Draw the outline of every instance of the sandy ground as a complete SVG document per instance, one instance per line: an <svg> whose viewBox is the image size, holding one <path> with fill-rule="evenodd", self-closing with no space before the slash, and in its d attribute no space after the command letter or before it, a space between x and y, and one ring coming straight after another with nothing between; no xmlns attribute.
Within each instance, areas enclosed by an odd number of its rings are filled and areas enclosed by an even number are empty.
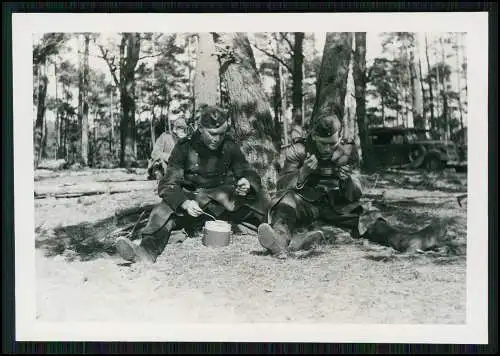
<svg viewBox="0 0 500 356"><path fill-rule="evenodd" d="M182 243L169 244L154 266L127 265L119 257L100 251L86 255L73 251L68 239L78 239L78 230L67 230L64 236L53 230L81 223L91 224L111 216L117 207L126 207L139 202L149 203L158 201L153 181L149 190L137 192L66 199L47 198L35 200L37 252L36 257L37 289L37 319L45 321L99 321L224 322L317 322L333 323L458 324L465 323L466 301L466 268L464 247L466 235L466 209L458 207L455 197L466 192L466 176L453 173L431 176L408 172L403 175L387 173L365 178L367 197L384 197L384 204L378 204L379 212L395 225L415 230L435 219L455 218L449 229L462 249L460 254L444 249L434 253L407 255L361 240L353 241L340 230L329 231L329 242L321 245L308 257L281 261L266 255L253 234L235 234L231 245L223 248L206 248L199 238L190 238ZM100 173L90 176L43 176L35 184L55 185L74 184L96 178ZM102 235L110 225L94 226L95 236Z"/></svg>

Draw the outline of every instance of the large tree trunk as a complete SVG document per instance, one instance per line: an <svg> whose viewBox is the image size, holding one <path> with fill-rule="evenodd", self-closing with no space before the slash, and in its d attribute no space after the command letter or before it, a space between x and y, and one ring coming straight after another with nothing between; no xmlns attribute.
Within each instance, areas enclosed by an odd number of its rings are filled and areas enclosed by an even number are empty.
<svg viewBox="0 0 500 356"><path fill-rule="evenodd" d="M48 128L46 114L47 110L46 109L44 114L43 121L43 130L41 146L41 153L40 155L42 159L44 159L48 158L47 146L48 136Z"/></svg>
<svg viewBox="0 0 500 356"><path fill-rule="evenodd" d="M280 107L281 101L281 84L280 65L276 62L273 70L274 82L275 80L273 95L273 109L275 117L275 124L278 128L280 120L281 106Z"/></svg>
<svg viewBox="0 0 500 356"><path fill-rule="evenodd" d="M41 156L41 150L43 131L44 127L43 122L44 124L45 109L46 111L45 101L47 90L48 79L46 75L46 60L37 67L39 79L38 85L37 102L37 114L35 123L34 134L34 168L36 169L39 163Z"/></svg>
<svg viewBox="0 0 500 356"><path fill-rule="evenodd" d="M198 108L201 104L215 105L220 104L221 95L220 90L219 64L214 43L213 36L209 33L204 32L198 34L197 68L195 73L194 84L195 108Z"/></svg>
<svg viewBox="0 0 500 356"><path fill-rule="evenodd" d="M295 32L294 35L293 61L292 84L292 102L293 106L292 113L294 124L302 124L302 120L303 96L303 92L302 88L303 84L303 61L304 63L303 48L304 32Z"/></svg>
<svg viewBox="0 0 500 356"><path fill-rule="evenodd" d="M274 84L273 106L275 118L275 125L276 135L281 138L283 135L283 130L281 126L281 118L283 118L282 105L282 64L276 61L274 63L273 75L274 75L275 86ZM276 53L280 53L280 41L274 35L275 49Z"/></svg>
<svg viewBox="0 0 500 356"><path fill-rule="evenodd" d="M120 132L120 167L129 167L135 165L136 161L135 144L136 136L135 113L135 69L139 58L140 46L140 33L123 33L120 48L120 99L121 109Z"/></svg>
<svg viewBox="0 0 500 356"><path fill-rule="evenodd" d="M109 149L111 157L111 160L114 161L114 147L115 137L114 133L115 129L114 120L114 113L113 115L114 107L114 89L112 86L110 93L110 130Z"/></svg>
<svg viewBox="0 0 500 356"><path fill-rule="evenodd" d="M431 67L429 57L428 48L428 44L427 35L425 35L425 50L427 66L427 75L429 90L429 101L431 118L430 122L430 126L431 130L434 134L437 128L434 110L434 98L432 82Z"/></svg>
<svg viewBox="0 0 500 356"><path fill-rule="evenodd" d="M418 59L418 79L420 86L422 102L422 116L423 128L428 129L429 125L428 126L427 112L426 108L428 102L426 98L424 85L424 81L422 71L422 67L420 53L420 41L418 38L419 34L417 34L417 37L415 46Z"/></svg>
<svg viewBox="0 0 500 356"><path fill-rule="evenodd" d="M443 113L445 140L450 140L450 130L449 107L447 91L448 78L444 72L441 76L442 82L442 93L441 91L443 102ZM441 56L442 68L444 69L446 64L445 59L445 51L443 43L442 38L439 39L441 50Z"/></svg>
<svg viewBox="0 0 500 356"><path fill-rule="evenodd" d="M287 114L287 82L285 74L285 70L282 64L280 63L278 64L279 70L279 77L281 97L281 117L283 125L282 129L283 133L284 144L288 146L290 132L289 125L289 118Z"/></svg>
<svg viewBox="0 0 500 356"><path fill-rule="evenodd" d="M62 158L60 156L61 131L61 127L60 110L61 106L59 102L58 87L59 86L57 72L57 59L54 64L54 70L55 92L56 112L55 125L56 155L56 159Z"/></svg>
<svg viewBox="0 0 500 356"><path fill-rule="evenodd" d="M271 115L270 107L260 81L250 43L245 33L218 33L214 35L215 42L228 50L225 56L221 56L221 77L224 81L228 90L230 101L230 110L232 114L235 138L241 145L242 150L249 162L260 175L264 185L271 194L275 191L277 175L276 164L278 157L277 151L274 122Z"/></svg>
<svg viewBox="0 0 500 356"><path fill-rule="evenodd" d="M460 71L461 65L460 67L461 60L460 56L461 48L460 34L458 32L456 35L456 51L457 81L458 105L460 121L461 136L459 139L463 140L463 142L466 142L464 123L463 116L462 98L461 75Z"/></svg>
<svg viewBox="0 0 500 356"><path fill-rule="evenodd" d="M367 169L371 169L371 149L369 140L367 119L366 112L366 101L365 97L366 85L366 32L357 32L355 35L355 47L353 69L353 74L355 87L356 107L356 115L361 149L362 153L362 160L363 166Z"/></svg>
<svg viewBox="0 0 500 356"><path fill-rule="evenodd" d="M316 99L313 111L312 119L312 123L320 116L324 114L336 114L341 120L344 116L344 106L348 73L352 49L353 34L346 32L337 32L335 33L327 33L326 37L321 66L317 82Z"/></svg>
<svg viewBox="0 0 500 356"><path fill-rule="evenodd" d="M425 122L423 114L423 104L421 86L418 73L417 68L414 51L411 49L410 56L411 81L412 99L412 109L414 128L425 129Z"/></svg>
<svg viewBox="0 0 500 356"><path fill-rule="evenodd" d="M81 160L84 166L88 166L89 152L89 143L88 138L89 134L88 113L89 109L88 100L88 95L89 57L89 47L90 35L85 33L84 38L84 42L83 61L80 76L80 91L81 95L79 95L79 113L81 132Z"/></svg>
<svg viewBox="0 0 500 356"><path fill-rule="evenodd" d="M351 60L349 68L346 86L346 93L344 107L344 118L343 116L344 126L343 137L349 141L356 141L357 134L355 124L356 105L355 94L355 86L353 78L353 64Z"/></svg>

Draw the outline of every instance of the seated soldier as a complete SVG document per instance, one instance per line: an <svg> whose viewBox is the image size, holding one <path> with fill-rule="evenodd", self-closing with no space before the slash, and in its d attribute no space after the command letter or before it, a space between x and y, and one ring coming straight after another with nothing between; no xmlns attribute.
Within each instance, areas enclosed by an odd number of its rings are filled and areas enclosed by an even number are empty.
<svg viewBox="0 0 500 356"><path fill-rule="evenodd" d="M319 220L349 231L355 239L359 237L358 225L360 215L363 210L359 202L362 193L362 189L359 177L359 159L356 146L341 139L342 123L335 115L326 115L318 119L310 134L304 140L296 142L285 149L284 165L277 183L277 194L268 212L268 223L261 224L258 229L258 237L261 245L279 258L286 258L288 252L292 252L309 247L323 235L320 231L314 231L307 234L293 235L297 227L306 227Z"/></svg>
<svg viewBox="0 0 500 356"><path fill-rule="evenodd" d="M167 167L167 163L174 146L177 141L187 136L187 125L184 119L180 118L180 119L175 120L172 126L172 133L163 132L156 141L151 154L151 158L148 163L148 179L155 179L159 180L165 173ZM160 121L159 125L163 128L163 125Z"/></svg>
<svg viewBox="0 0 500 356"><path fill-rule="evenodd" d="M227 112L218 107L204 105L200 108L198 129L193 135L177 142L170 157L166 173L159 182L158 193L163 201L152 209L147 225L140 232L142 239L139 246L126 238L118 238L117 243L117 250L124 259L131 261L155 262L166 246L172 231L184 229L189 234L202 227L205 221L211 218L204 214L205 212L219 219L234 223L247 222L258 226L264 217L268 203L263 193L261 178L249 165L238 145L227 133L230 123Z"/></svg>

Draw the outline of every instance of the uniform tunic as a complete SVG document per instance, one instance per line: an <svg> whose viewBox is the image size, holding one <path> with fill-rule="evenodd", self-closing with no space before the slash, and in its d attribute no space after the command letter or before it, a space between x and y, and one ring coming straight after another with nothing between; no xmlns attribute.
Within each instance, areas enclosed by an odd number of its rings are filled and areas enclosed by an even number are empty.
<svg viewBox="0 0 500 356"><path fill-rule="evenodd" d="M227 135L217 150L211 150L203 143L199 132L195 132L191 137L179 140L172 151L168 163L168 169L159 182L158 193L163 201L153 209L148 223L142 233L150 234L155 232L164 225L173 212L180 217L188 215L181 206L185 200L196 200L202 209L211 214L218 217L227 212L237 212L241 207L246 207L258 214L264 216L269 203L262 193L262 185L261 178L250 166L236 142ZM239 196L235 193L236 183L240 178L246 178L250 183L250 190L246 197Z"/></svg>
<svg viewBox="0 0 500 356"><path fill-rule="evenodd" d="M319 219L329 222L340 227L351 228L356 227L361 206L359 200L362 194L362 188L360 180L359 161L356 145L350 142L342 141L334 148L330 159L323 160L318 159L318 168L309 175L304 181L300 181L299 173L308 155L313 153L318 158L313 141L306 139L295 143L286 148L284 154L284 165L277 184L278 193L269 212L268 221L273 224L273 216L286 208L295 210L296 217L294 225L307 225Z"/></svg>

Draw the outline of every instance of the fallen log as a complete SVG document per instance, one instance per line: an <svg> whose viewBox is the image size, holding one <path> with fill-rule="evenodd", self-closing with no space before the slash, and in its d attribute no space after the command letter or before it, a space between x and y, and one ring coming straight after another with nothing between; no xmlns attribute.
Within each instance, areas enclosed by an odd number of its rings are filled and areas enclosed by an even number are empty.
<svg viewBox="0 0 500 356"><path fill-rule="evenodd" d="M41 199L50 197L61 198L73 198L83 196L106 194L126 193L128 192L146 190L155 190L155 181L128 181L126 182L117 182L109 184L101 182L93 182L69 186L63 186L41 185L35 188L34 195L35 199Z"/></svg>
<svg viewBox="0 0 500 356"><path fill-rule="evenodd" d="M150 180L146 178L148 177L130 177L121 179L117 178L108 178L95 180L95 182L106 183L115 183L122 182L141 181L148 181Z"/></svg>

